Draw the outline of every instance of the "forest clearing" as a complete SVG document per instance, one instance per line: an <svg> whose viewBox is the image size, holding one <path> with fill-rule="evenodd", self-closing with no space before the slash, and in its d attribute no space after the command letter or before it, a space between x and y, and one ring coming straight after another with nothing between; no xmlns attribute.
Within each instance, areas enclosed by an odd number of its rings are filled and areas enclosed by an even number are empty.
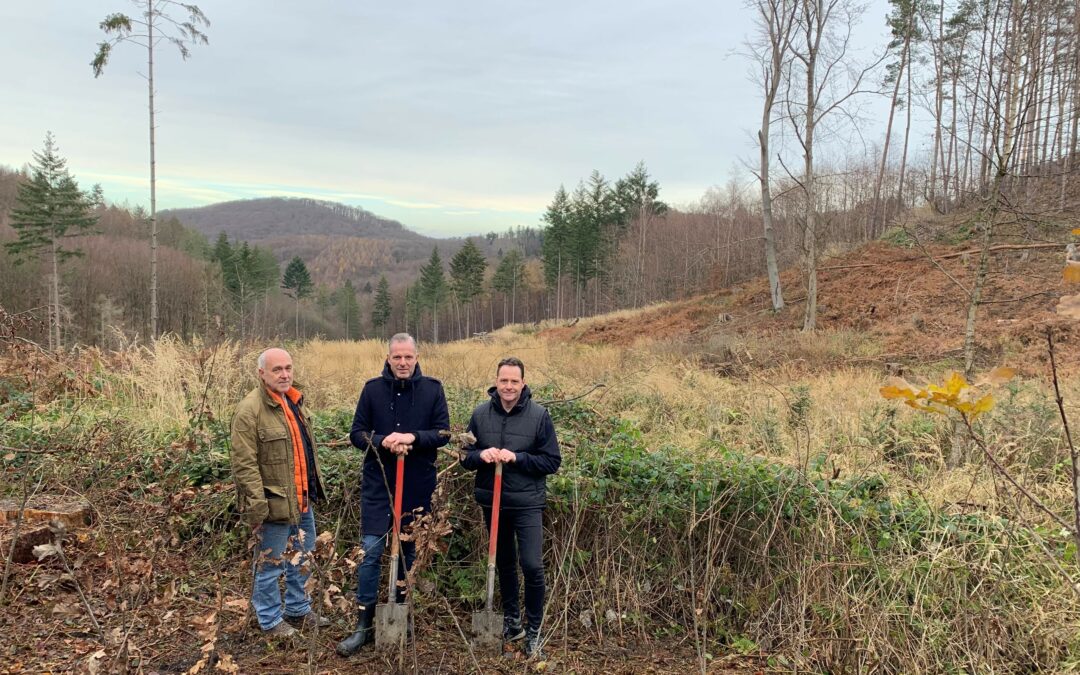
<svg viewBox="0 0 1080 675"><path fill-rule="evenodd" d="M1000 477L973 447L961 466L945 465L954 434L950 420L885 401L878 391L898 363L911 381L940 381L958 362L955 314L913 250L880 242L825 262L839 276L823 281L822 328L808 335L756 311L760 285L582 321L510 326L482 339L421 346L420 363L447 386L453 430L460 431L502 356L513 353L530 364L530 383L551 410L563 444L564 468L550 481L548 660L538 663L471 653L462 633L483 592L482 533L469 478L448 451L440 460L439 515L453 530L433 536L439 548L415 578L416 652L337 658L331 646L347 630L354 577L360 455L345 439L359 384L382 366L385 343L314 340L290 345L314 420L331 499L319 514L317 594L334 624L295 645L266 644L250 616L248 532L238 521L226 453L231 406L251 386L258 345L157 342L155 348L108 352L87 347L58 357L17 341L4 341L4 496L31 504L42 495L87 500L93 524L70 530L63 555L5 567L5 672L135 670L185 673L200 664L244 672L293 672L301 662L325 673L386 666L423 672L796 672L1066 670L1075 662L1079 606L1066 578L1075 580L1075 542ZM976 423L976 433L1017 480L1067 522L1072 522L1068 453L1049 380L1044 328L1053 326L1066 413L1077 410L1078 344L1050 301L1033 299L1010 316L988 313L979 326L987 357L1021 372L996 393L997 406ZM1061 268L1058 254L997 261L1030 280L1053 278ZM867 282L867 261L886 267ZM907 312L927 317L923 322L898 319ZM285 649L292 665L274 666Z"/></svg>

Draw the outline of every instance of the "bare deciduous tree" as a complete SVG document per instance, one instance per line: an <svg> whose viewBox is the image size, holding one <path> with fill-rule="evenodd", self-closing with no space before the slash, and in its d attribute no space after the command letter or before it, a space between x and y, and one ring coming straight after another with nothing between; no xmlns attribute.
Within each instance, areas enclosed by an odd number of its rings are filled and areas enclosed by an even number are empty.
<svg viewBox="0 0 1080 675"><path fill-rule="evenodd" d="M803 171L800 177L791 176L800 184L804 200L803 216L804 244L807 291L803 330L812 332L816 327L818 285L817 272L819 249L818 194L816 184L814 157L819 129L830 115L839 111L855 96L865 92L861 90L862 81L881 61L859 68L853 63L855 56L850 52L852 32L864 9L852 0L799 0L797 17L796 38L792 41L793 67L789 79L787 103L792 128L803 151ZM796 101L793 90L798 85L805 91L802 101Z"/></svg>
<svg viewBox="0 0 1080 675"><path fill-rule="evenodd" d="M777 260L770 179L770 133L773 111L780 85L784 79L791 60L791 44L794 37L795 18L799 6L797 0L753 0L752 6L756 13L755 20L758 36L749 46L750 52L758 67L758 75L763 91L761 126L757 134L759 149L759 167L757 172L761 193L763 232L766 267L773 311L780 311L784 305Z"/></svg>

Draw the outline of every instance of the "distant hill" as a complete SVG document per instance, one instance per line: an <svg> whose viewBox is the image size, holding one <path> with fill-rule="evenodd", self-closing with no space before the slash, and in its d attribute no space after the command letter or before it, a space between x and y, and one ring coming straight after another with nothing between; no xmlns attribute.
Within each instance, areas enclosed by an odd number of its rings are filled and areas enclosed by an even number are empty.
<svg viewBox="0 0 1080 675"><path fill-rule="evenodd" d="M223 230L230 239L248 241L254 243L277 237L299 235L332 235L408 241L436 241L409 230L399 222L380 217L362 208L307 198L288 198L275 197L225 202L197 208L172 209L159 212L162 218L176 217L181 223L205 234L212 241Z"/></svg>
<svg viewBox="0 0 1080 675"><path fill-rule="evenodd" d="M368 282L373 284L385 273L393 286L411 282L436 245L446 260L463 245L463 238L437 239L413 232L397 221L380 217L362 208L313 199L274 197L226 202L197 208L164 210L158 214L164 220L176 217L184 226L203 232L212 243L222 231L233 241L246 241L269 248L282 263L297 255L306 262L316 281L337 287L349 279L359 287Z"/></svg>

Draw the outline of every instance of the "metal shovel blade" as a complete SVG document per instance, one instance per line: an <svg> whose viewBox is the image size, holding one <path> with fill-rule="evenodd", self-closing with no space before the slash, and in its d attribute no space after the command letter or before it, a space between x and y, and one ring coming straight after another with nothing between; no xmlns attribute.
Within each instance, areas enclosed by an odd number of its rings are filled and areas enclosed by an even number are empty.
<svg viewBox="0 0 1080 675"><path fill-rule="evenodd" d="M409 620L409 606L405 603L385 603L376 605L375 620L376 648L395 648L403 644L407 636Z"/></svg>
<svg viewBox="0 0 1080 675"><path fill-rule="evenodd" d="M502 647L503 614L489 609L474 612L472 616L472 631L474 636L473 643L477 648L488 648L501 651Z"/></svg>

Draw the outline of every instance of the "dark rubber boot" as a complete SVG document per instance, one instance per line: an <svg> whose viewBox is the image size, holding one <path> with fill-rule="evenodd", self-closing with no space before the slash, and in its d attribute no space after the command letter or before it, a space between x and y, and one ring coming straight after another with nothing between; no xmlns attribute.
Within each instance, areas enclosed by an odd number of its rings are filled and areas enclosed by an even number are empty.
<svg viewBox="0 0 1080 675"><path fill-rule="evenodd" d="M359 611L358 619L354 633L337 644L336 649L337 654L344 657L351 656L367 644L374 641L374 629L373 625L375 612L375 607L371 606Z"/></svg>

